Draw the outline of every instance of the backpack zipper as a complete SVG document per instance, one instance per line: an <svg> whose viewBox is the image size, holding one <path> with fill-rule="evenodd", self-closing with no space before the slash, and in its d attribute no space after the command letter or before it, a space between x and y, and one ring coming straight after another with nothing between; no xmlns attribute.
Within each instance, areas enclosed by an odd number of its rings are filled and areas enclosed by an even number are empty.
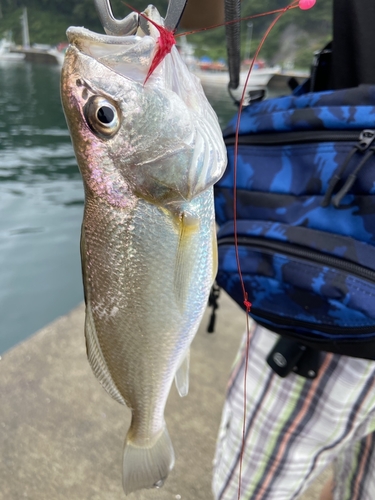
<svg viewBox="0 0 375 500"><path fill-rule="evenodd" d="M356 264L312 250L308 250L288 243L262 240L260 238L248 236L239 236L237 240L239 245L244 246L248 246L254 249L272 254L277 251L291 257L297 257L321 264L325 264L336 269L350 273L358 277L370 281L373 285L375 282L375 272L360 265ZM333 326L325 324L321 325L292 318L285 318L285 321L278 315L259 310L253 306L251 311L254 315L257 322L260 323L262 317L271 321L276 324L282 325L287 327L298 326L302 328L330 333L337 333L338 330L343 330L348 333L370 333L374 332L375 326L342 327L337 325ZM234 236L226 236L218 239L218 246L223 245L234 245ZM267 325L263 323L267 328Z"/></svg>
<svg viewBox="0 0 375 500"><path fill-rule="evenodd" d="M267 145L271 146L282 145L287 145L322 142L356 142L346 157L343 163L339 165L329 183L324 197L321 204L322 207L326 207L330 204L332 197L335 208L339 208L342 199L348 192L354 183L360 171L375 152L374 148L372 145L375 140L375 130L369 129L365 129L360 131L333 130L321 130L290 132L254 134L240 135L238 138L238 145ZM341 179L353 157L356 153L360 154L361 160L338 193L333 197L334 190ZM235 145L236 139L235 134L230 134L225 139L226 146ZM363 157L364 153L369 150L368 154Z"/></svg>
<svg viewBox="0 0 375 500"><path fill-rule="evenodd" d="M312 130L310 131L286 132L254 134L239 135L238 140L239 145L283 145L309 143L320 142L352 142L359 141L362 131L356 130L351 131L345 130L339 130L335 131L329 130ZM225 131L224 134L224 141L227 146L235 144L236 134L228 134L225 138Z"/></svg>
<svg viewBox="0 0 375 500"><path fill-rule="evenodd" d="M256 237L246 236L238 236L237 241L239 245L252 247L254 249L269 253L276 251L290 257L297 257L317 263L326 265L342 271L350 273L358 277L369 281L375 284L375 272L358 264L353 263L339 258L324 254L314 250L304 248L288 243L265 240ZM235 244L234 236L228 236L226 237L218 238L218 246L227 244L231 245Z"/></svg>
<svg viewBox="0 0 375 500"><path fill-rule="evenodd" d="M251 307L251 314L255 315L255 320L266 328L271 329L276 333L283 334L283 328L278 328L274 326L271 326L262 320L262 318L284 327L299 327L308 330L314 330L322 333L335 334L334 340L358 341L359 342L363 341L364 338L356 339L357 334L372 334L375 330L375 326L361 326L347 327L325 324L320 325L316 323L299 320L289 317L284 318L278 315L260 310L255 307ZM304 331L304 335L315 342L323 342L332 341L332 338L325 338L317 339L315 334L310 334ZM338 330L346 333L342 335L337 334ZM298 338L298 334L294 334L293 337ZM350 337L349 334L354 334L354 337Z"/></svg>

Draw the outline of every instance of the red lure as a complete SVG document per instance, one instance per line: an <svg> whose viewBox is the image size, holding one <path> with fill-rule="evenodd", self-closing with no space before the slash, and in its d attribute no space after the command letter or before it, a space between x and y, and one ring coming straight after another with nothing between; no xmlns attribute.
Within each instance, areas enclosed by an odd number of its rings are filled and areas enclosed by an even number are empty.
<svg viewBox="0 0 375 500"><path fill-rule="evenodd" d="M157 40L157 48L147 75L144 84L146 83L148 79L156 68L163 60L167 54L171 52L173 46L176 42L174 35L174 31L172 32L161 26L159 26L155 23L153 21L149 20L159 31L160 35Z"/></svg>
<svg viewBox="0 0 375 500"><path fill-rule="evenodd" d="M142 13L138 11L129 5L125 4L130 9L137 13L156 27L160 35L156 41L157 47L145 80L143 85L145 85L147 81L154 71L164 59L166 55L170 53L173 47L176 43L175 36L175 30L171 31L167 30L164 26L159 25Z"/></svg>

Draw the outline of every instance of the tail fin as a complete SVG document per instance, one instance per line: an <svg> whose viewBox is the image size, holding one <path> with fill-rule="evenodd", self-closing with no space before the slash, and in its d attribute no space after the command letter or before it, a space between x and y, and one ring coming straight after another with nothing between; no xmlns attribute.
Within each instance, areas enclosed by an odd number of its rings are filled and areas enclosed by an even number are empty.
<svg viewBox="0 0 375 500"><path fill-rule="evenodd" d="M123 459L123 488L126 495L137 490L144 488L150 488L162 486L169 473L172 469L174 465L174 451L166 426L157 439L148 447L144 447L138 446L130 440L126 438Z"/></svg>

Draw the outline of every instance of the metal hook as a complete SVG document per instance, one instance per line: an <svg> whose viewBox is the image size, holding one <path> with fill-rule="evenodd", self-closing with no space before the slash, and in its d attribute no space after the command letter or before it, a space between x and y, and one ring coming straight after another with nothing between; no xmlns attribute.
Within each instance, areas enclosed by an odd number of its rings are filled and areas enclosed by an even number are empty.
<svg viewBox="0 0 375 500"><path fill-rule="evenodd" d="M135 12L131 13L123 19L121 20L116 19L113 14L110 2L110 0L94 0L95 5L102 25L107 35L112 35L119 36L130 35L135 33L138 27L139 23L139 15Z"/></svg>
<svg viewBox="0 0 375 500"><path fill-rule="evenodd" d="M109 35L121 36L134 34L140 24L144 32L149 33L147 23L135 12L133 12L121 20L116 19L113 14L110 2L110 0L94 0L97 11L101 22L106 33ZM168 6L167 12L164 24L166 28L171 31L175 31L179 23L185 8L187 0L170 0Z"/></svg>
<svg viewBox="0 0 375 500"><path fill-rule="evenodd" d="M186 6L188 0L169 0L167 11L164 23L165 28L169 30L174 32L177 28L182 16Z"/></svg>

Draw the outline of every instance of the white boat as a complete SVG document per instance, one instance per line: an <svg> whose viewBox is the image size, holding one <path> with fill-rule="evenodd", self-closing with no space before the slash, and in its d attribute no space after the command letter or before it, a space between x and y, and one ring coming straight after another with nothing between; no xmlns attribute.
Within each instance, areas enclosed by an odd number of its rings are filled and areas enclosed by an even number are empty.
<svg viewBox="0 0 375 500"><path fill-rule="evenodd" d="M21 53L11 51L14 46L9 40L5 39L1 39L0 42L0 61L22 61L25 57L25 55Z"/></svg>
<svg viewBox="0 0 375 500"><path fill-rule="evenodd" d="M202 84L224 86L229 83L229 73L226 71L211 71L196 69L192 72L200 78ZM252 87L266 87L270 79L276 74L280 73L280 67L274 67L257 69L253 69L248 80L248 85ZM240 87L244 87L248 74L246 71L241 71L240 76Z"/></svg>
<svg viewBox="0 0 375 500"><path fill-rule="evenodd" d="M27 8L24 8L21 18L22 31L23 47L19 50L20 56L29 62L47 64L62 66L64 59L64 52L60 52L57 48L47 44L43 44L33 43L31 47L30 41Z"/></svg>

